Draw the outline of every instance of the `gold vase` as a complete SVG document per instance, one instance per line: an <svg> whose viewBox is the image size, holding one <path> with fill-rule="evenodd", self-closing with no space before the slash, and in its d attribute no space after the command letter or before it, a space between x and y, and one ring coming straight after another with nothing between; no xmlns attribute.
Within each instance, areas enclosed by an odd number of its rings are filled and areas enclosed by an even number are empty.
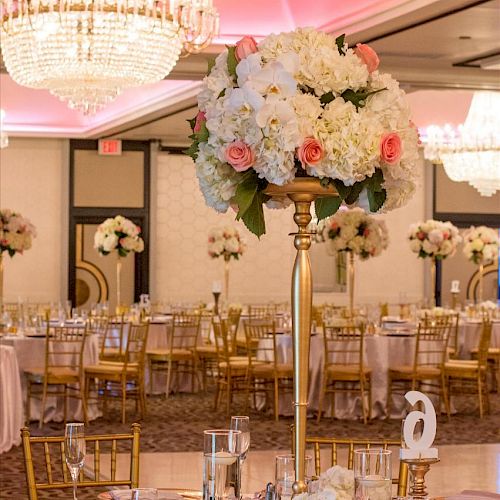
<svg viewBox="0 0 500 500"><path fill-rule="evenodd" d="M117 300L116 304L116 308L117 314L121 314L121 277L122 263L120 255L118 254L117 258L116 273L116 287L117 285L116 294Z"/></svg>
<svg viewBox="0 0 500 500"><path fill-rule="evenodd" d="M354 316L354 298L355 276L355 267L354 252L350 251L349 254L349 312L351 320Z"/></svg>
<svg viewBox="0 0 500 500"><path fill-rule="evenodd" d="M294 377L295 471L295 480L293 490L295 494L306 492L307 488L305 481L305 446L306 430L310 340L312 305L312 277L309 253L311 242L311 234L306 229L312 218L310 211L312 202L318 197L339 196L333 186L325 187L321 186L319 179L306 177L299 177L289 184L283 186L269 185L264 192L270 196L280 198L288 197L295 205L294 220L298 227L298 233L292 233L297 252L293 270L291 292Z"/></svg>
<svg viewBox="0 0 500 500"><path fill-rule="evenodd" d="M224 299L227 307L229 303L228 299L229 295L229 282L230 260L231 256L229 255L224 255Z"/></svg>

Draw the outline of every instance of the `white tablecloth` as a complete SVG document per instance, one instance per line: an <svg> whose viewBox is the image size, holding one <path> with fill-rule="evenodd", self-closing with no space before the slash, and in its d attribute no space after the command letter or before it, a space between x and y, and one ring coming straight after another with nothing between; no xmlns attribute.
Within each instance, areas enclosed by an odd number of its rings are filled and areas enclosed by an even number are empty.
<svg viewBox="0 0 500 500"><path fill-rule="evenodd" d="M20 430L24 424L23 398L22 394L20 374L15 350L13 346L0 345L0 453L6 452L13 446L19 445L21 441Z"/></svg>
<svg viewBox="0 0 500 500"><path fill-rule="evenodd" d="M45 337L26 337L19 335L17 336L5 337L0 340L0 344L12 346L15 351L22 382L23 394L23 400L26 402L27 393L24 372L28 369L40 368L44 366L45 354ZM63 419L63 397L51 397L47 399L45 411L44 422L55 421L60 423ZM97 364L99 359L99 339L97 335L89 335L86 340L83 359L84 365L90 365ZM68 410L67 419L83 420L82 405L80 399L68 398ZM31 398L31 417L35 420L39 420L41 408L41 401L37 398ZM96 402L90 402L88 410L88 419L92 420L100 416ZM78 364L79 351L77 344L71 343L75 350L73 361L76 367Z"/></svg>
<svg viewBox="0 0 500 500"><path fill-rule="evenodd" d="M481 320L469 320L460 323L458 337L458 343L459 357L469 360L472 349L478 348L481 332ZM492 324L492 331L490 347L500 348L500 320L495 320Z"/></svg>

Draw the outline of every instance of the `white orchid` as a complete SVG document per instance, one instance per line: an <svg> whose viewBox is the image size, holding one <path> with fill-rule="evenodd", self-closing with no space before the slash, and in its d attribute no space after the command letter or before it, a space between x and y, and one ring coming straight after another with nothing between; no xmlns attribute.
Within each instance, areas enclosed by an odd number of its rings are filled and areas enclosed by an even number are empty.
<svg viewBox="0 0 500 500"><path fill-rule="evenodd" d="M250 74L247 81L250 86L262 95L273 95L277 97L286 98L293 97L297 91L297 82L289 72L285 68L283 64L277 61L269 62L259 71L253 74Z"/></svg>

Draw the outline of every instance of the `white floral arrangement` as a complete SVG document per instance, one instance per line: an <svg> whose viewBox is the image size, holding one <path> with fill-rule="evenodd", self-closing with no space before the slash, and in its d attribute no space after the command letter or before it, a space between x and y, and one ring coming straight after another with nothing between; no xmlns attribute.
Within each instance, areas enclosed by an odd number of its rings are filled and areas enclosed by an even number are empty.
<svg viewBox="0 0 500 500"><path fill-rule="evenodd" d="M347 210L341 210L331 217L326 221L322 230L323 235L323 239L329 241L334 252L352 252L363 260L380 255L382 251L386 249L389 243L388 232L384 221L378 220L374 217L365 213L362 209L358 208Z"/></svg>
<svg viewBox="0 0 500 500"><path fill-rule="evenodd" d="M120 257L126 257L130 252L139 253L144 250L144 242L140 235L141 233L141 228L125 217L119 215L113 218L109 218L99 225L94 237L94 246L100 254L105 256L116 250Z"/></svg>
<svg viewBox="0 0 500 500"><path fill-rule="evenodd" d="M229 46L213 61L198 96L199 113L190 121L193 143L186 153L195 160L197 177L207 204L219 212L226 212L229 206L237 207L237 215L253 233L259 236L265 233L263 203L272 208L282 208L288 204L281 199L272 199L263 192L268 184L284 185L293 181L296 176L319 177L323 186L334 185L340 197L319 197L315 203L317 216L322 219L335 213L341 204L368 203L370 212L389 211L404 205L412 196L416 186L419 134L410 119L410 111L404 92L390 75L378 72L379 58L369 45L359 44L354 48L348 47L344 35L337 37L309 28L299 28L292 32L270 35L258 44L252 37L245 37L234 46Z"/></svg>
<svg viewBox="0 0 500 500"><path fill-rule="evenodd" d="M418 257L423 258L429 257L441 260L454 255L458 245L462 241L458 228L450 222L444 222L431 219L424 222L419 222L411 225L409 229L408 237L410 248L413 252L418 254Z"/></svg>
<svg viewBox="0 0 500 500"><path fill-rule="evenodd" d="M241 255L243 255L245 249L245 245L237 230L233 227L229 226L219 227L210 230L208 238L208 255L213 258L218 258L222 256L227 260L231 258L238 260Z"/></svg>
<svg viewBox="0 0 500 500"><path fill-rule="evenodd" d="M11 258L17 253L22 254L26 250L30 249L32 245L32 240L37 235L35 226L29 220L18 213L8 209L0 209L0 256L6 251Z"/></svg>
<svg viewBox="0 0 500 500"><path fill-rule="evenodd" d="M353 471L337 465L335 465L320 475L318 483L318 491L314 493L306 493L295 496L294 498L298 500L352 500L354 497L355 484L354 483L354 475Z"/></svg>
<svg viewBox="0 0 500 500"><path fill-rule="evenodd" d="M463 252L467 259L476 264L486 264L496 260L498 258L499 242L498 230L483 226L476 227L472 226L463 234L464 242Z"/></svg>

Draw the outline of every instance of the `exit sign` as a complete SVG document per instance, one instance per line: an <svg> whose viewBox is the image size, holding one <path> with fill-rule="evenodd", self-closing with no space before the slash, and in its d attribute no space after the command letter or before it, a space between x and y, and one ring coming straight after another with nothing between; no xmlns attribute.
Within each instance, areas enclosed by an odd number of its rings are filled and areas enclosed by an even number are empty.
<svg viewBox="0 0 500 500"><path fill-rule="evenodd" d="M113 139L104 139L98 141L98 153L101 155L121 155L122 151L122 147L121 140Z"/></svg>

